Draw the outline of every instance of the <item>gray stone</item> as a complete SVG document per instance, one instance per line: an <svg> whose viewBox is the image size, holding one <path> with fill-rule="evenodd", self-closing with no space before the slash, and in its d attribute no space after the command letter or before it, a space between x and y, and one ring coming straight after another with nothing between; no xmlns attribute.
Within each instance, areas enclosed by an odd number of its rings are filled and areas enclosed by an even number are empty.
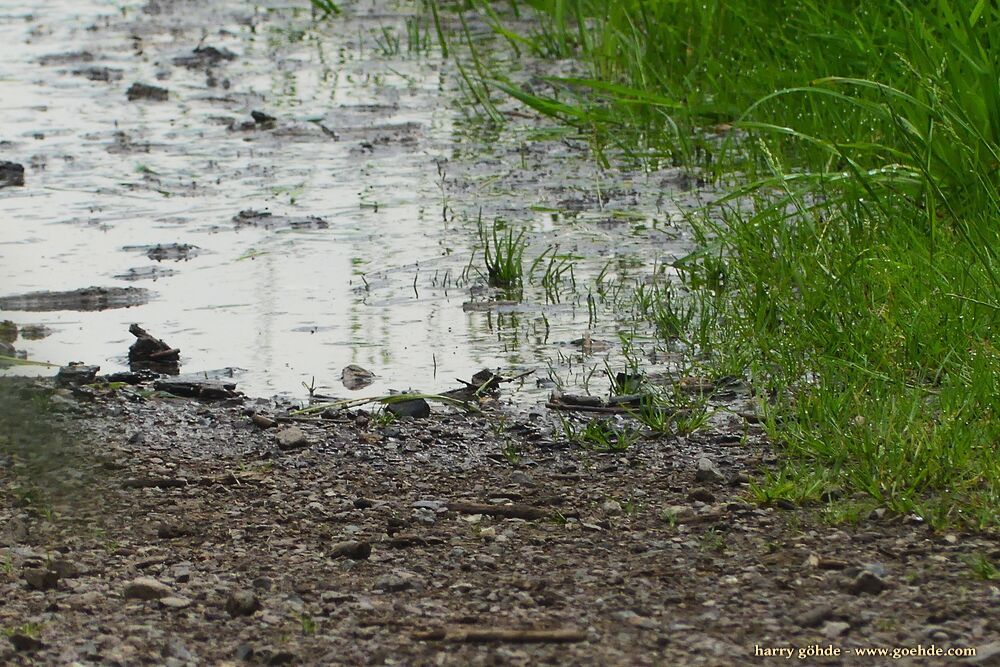
<svg viewBox="0 0 1000 667"><path fill-rule="evenodd" d="M231 593L226 602L225 608L231 617L247 616L251 616L261 608L260 601L253 592L245 590L239 590Z"/></svg>
<svg viewBox="0 0 1000 667"><path fill-rule="evenodd" d="M100 366L87 365L80 363L70 363L69 365L61 367L55 378L56 385L62 387L76 386L84 384L90 384L94 382L100 369Z"/></svg>
<svg viewBox="0 0 1000 667"><path fill-rule="evenodd" d="M515 484L522 486L529 486L527 487L535 486L535 481L530 475L522 471L514 471L510 476L510 481Z"/></svg>
<svg viewBox="0 0 1000 667"><path fill-rule="evenodd" d="M609 516L616 516L622 514L623 509L620 503L613 499L608 499L602 504L601 508L604 513Z"/></svg>
<svg viewBox="0 0 1000 667"><path fill-rule="evenodd" d="M172 595L173 591L170 587L150 577L140 577L133 580L126 585L123 596L127 599L154 600L158 600Z"/></svg>
<svg viewBox="0 0 1000 667"><path fill-rule="evenodd" d="M845 622L834 621L830 621L825 623L821 631L826 638L833 639L842 635L850 629L850 624Z"/></svg>
<svg viewBox="0 0 1000 667"><path fill-rule="evenodd" d="M821 604L801 614L795 620L796 624L804 628L815 627L832 617L834 611L831 605L825 604Z"/></svg>
<svg viewBox="0 0 1000 667"><path fill-rule="evenodd" d="M279 449L285 451L309 446L310 442L305 433L298 426L292 426L278 432L275 437Z"/></svg>
<svg viewBox="0 0 1000 667"><path fill-rule="evenodd" d="M426 400L419 398L407 400L390 403L386 405L386 410L398 418L410 417L411 418L425 418L430 416L431 412L430 407Z"/></svg>
<svg viewBox="0 0 1000 667"><path fill-rule="evenodd" d="M865 593L873 595L877 595L883 591L887 586L886 581L874 573L869 571L863 571L853 580L849 584L847 588L848 592L854 595L860 595Z"/></svg>
<svg viewBox="0 0 1000 667"><path fill-rule="evenodd" d="M360 541L342 541L331 546L330 556L334 558L341 558L345 557L354 560L363 560L369 558L372 548L370 542Z"/></svg>
<svg viewBox="0 0 1000 667"><path fill-rule="evenodd" d="M714 483L724 481L725 479L721 472L717 468L713 462L707 457L702 456L698 459L695 477L696 481L703 482L710 482Z"/></svg>
<svg viewBox="0 0 1000 667"><path fill-rule="evenodd" d="M419 589L423 587L423 582L415 575L411 573L403 571L397 571L393 573L382 575L375 580L373 587L376 590L381 590L385 592L398 592L413 589Z"/></svg>
<svg viewBox="0 0 1000 667"><path fill-rule="evenodd" d="M191 600L181 596L167 596L159 600L160 605L166 608L175 609L183 609L191 605Z"/></svg>
<svg viewBox="0 0 1000 667"><path fill-rule="evenodd" d="M37 590L49 590L55 588L59 579L59 574L54 570L47 568L32 568L24 571L24 578L29 588Z"/></svg>

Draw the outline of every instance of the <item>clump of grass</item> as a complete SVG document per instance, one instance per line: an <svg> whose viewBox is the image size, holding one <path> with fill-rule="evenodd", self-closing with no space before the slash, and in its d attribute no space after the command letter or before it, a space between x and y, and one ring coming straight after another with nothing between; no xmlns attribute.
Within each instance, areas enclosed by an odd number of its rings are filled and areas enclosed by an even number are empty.
<svg viewBox="0 0 1000 667"><path fill-rule="evenodd" d="M488 231L479 218L479 235L482 244L486 278L489 286L513 292L519 292L523 286L523 257L527 244L524 230L517 231L507 226L500 220L495 220Z"/></svg>
<svg viewBox="0 0 1000 667"><path fill-rule="evenodd" d="M312 7L319 12L322 18L326 18L330 16L336 16L341 14L342 10L339 5L331 0L310 0Z"/></svg>
<svg viewBox="0 0 1000 667"><path fill-rule="evenodd" d="M1000 305L1000 112L1000 7L986 2L885 3L789 2L538 0L530 3L539 20L532 35L512 35L502 16L479 0L485 18L518 47L546 57L575 57L590 67L589 76L553 78L529 90L497 71L481 77L535 110L587 131L604 161L610 148L650 164L683 164L736 188L694 223L701 249L681 264L686 291L646 288L635 295L638 307L666 345L685 344L710 370L745 376L769 401L768 435L786 451L785 464L752 488L760 500L813 501L833 485L852 495L862 493L896 513L920 515L933 524L1000 525L1000 356L995 335Z"/></svg>
<svg viewBox="0 0 1000 667"><path fill-rule="evenodd" d="M972 572L976 577L985 581L989 581L1000 580L1000 569L985 555L978 553L968 555L966 562Z"/></svg>
<svg viewBox="0 0 1000 667"><path fill-rule="evenodd" d="M591 419L580 428L569 419L562 418L561 423L566 440L583 448L598 452L624 452L637 441L638 437L635 431L626 427L618 427L609 419Z"/></svg>

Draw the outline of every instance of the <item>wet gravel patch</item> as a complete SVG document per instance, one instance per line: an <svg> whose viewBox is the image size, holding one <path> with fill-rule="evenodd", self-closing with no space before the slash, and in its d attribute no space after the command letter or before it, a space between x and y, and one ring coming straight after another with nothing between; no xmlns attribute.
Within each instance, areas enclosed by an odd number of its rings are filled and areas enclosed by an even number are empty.
<svg viewBox="0 0 1000 667"><path fill-rule="evenodd" d="M135 391L91 392L20 390L22 399L56 409L43 418L46 431L69 433L47 469L44 493L6 423L0 486L0 622L12 639L0 645L0 659L7 664L306 664L735 664L760 661L755 646L977 647L986 652L996 636L1000 588L972 576L966 561L975 554L997 555L996 539L987 535L936 533L910 519L876 512L856 525L833 526L818 521L814 510L761 507L748 501L747 478L765 469L773 455L752 426L735 439L731 425L685 438L647 438L620 454L602 454L561 443L546 417L454 413L384 424L362 411L313 422L288 421L270 400L222 406ZM854 660L813 658L808 664L855 664ZM280 444L292 429L296 448Z"/></svg>

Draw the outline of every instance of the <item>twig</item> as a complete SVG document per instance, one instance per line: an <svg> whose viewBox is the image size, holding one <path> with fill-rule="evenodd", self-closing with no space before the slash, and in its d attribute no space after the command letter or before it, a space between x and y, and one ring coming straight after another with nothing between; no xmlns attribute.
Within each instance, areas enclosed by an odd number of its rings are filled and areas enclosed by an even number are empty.
<svg viewBox="0 0 1000 667"><path fill-rule="evenodd" d="M545 518L551 516L552 512L544 508L521 504L497 505L463 502L454 502L447 505L448 510L466 514L480 514L492 516L530 520Z"/></svg>

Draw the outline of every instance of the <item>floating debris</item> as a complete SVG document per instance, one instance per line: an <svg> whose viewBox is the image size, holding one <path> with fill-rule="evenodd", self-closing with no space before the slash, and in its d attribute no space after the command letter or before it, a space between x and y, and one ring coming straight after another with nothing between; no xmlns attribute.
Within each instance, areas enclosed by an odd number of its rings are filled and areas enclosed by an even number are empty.
<svg viewBox="0 0 1000 667"><path fill-rule="evenodd" d="M66 292L58 292L42 291L0 298L0 310L41 312L66 310L75 311L99 311L108 309L125 308L145 304L149 299L149 290L134 287L120 288L89 287Z"/></svg>

